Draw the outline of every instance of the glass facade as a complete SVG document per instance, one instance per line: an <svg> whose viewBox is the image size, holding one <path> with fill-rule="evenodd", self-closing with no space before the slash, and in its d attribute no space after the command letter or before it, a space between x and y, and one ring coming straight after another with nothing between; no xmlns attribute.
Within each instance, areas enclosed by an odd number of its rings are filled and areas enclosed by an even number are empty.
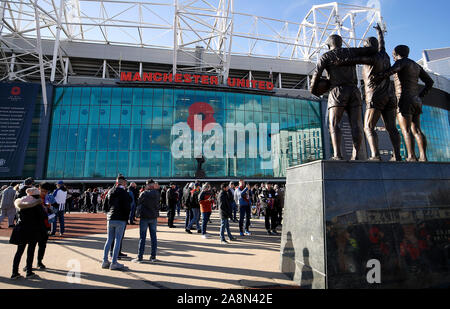
<svg viewBox="0 0 450 309"><path fill-rule="evenodd" d="M195 117L204 125L208 123L216 124L214 131L209 132L205 127L199 144L207 146L217 155L207 158L202 166L207 178L223 179L234 178L272 179L285 177L285 168L323 158L320 102L255 94L217 91L164 88L82 87L57 87L55 92L46 175L47 179L91 179L114 178L119 172L130 178L164 178L177 179L194 178L197 169L195 136L197 132L192 124ZM189 156L179 157L173 155L173 144L185 136L172 128L180 126L188 129L188 138L182 148L189 146ZM230 135L226 129L231 126L236 129L232 137L235 144L229 146ZM245 156L236 155L244 144ZM243 138L239 136L239 128L245 128ZM219 137L211 146L212 137ZM252 134L252 128L256 129L256 135ZM234 152L231 156L228 149Z"/></svg>
<svg viewBox="0 0 450 309"><path fill-rule="evenodd" d="M434 162L448 162L450 159L450 116L449 111L440 108L423 105L423 113L421 116L421 127L427 139L428 144L427 147L427 156L429 161ZM399 131L401 135L402 142L401 147L401 153L404 160L407 158L407 152L403 136L399 125L397 125ZM415 143L415 148L416 156L419 157L419 150L416 141Z"/></svg>

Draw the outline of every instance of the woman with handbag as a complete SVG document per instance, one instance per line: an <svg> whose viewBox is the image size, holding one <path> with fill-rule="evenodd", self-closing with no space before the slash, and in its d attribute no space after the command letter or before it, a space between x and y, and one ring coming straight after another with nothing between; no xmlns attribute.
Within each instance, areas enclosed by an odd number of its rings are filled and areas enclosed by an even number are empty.
<svg viewBox="0 0 450 309"><path fill-rule="evenodd" d="M18 222L11 235L10 243L18 246L13 262L13 270L11 279L16 279L21 277L18 271L21 258L28 244L26 266L26 278L32 278L36 276L32 270L32 266L36 244L46 237L47 232L44 223L47 216L43 209L39 189L32 187L26 190L26 196L15 201L15 206L18 211Z"/></svg>

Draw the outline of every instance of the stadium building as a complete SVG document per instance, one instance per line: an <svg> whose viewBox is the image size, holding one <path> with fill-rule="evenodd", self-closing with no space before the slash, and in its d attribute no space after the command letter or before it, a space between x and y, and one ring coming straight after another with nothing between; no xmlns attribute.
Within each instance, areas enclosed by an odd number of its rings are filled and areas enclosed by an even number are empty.
<svg viewBox="0 0 450 309"><path fill-rule="evenodd" d="M17 0L0 2L0 50L0 182L30 177L55 181L94 183L111 182L119 172L136 181L152 178L162 181L201 178L215 181L242 178L255 181L284 182L286 167L331 157L331 148L327 125L327 98L314 97L309 90L309 81L319 56L326 51L325 42L329 35L339 32L349 47L360 47L375 23L382 20L379 9L333 3L313 6L302 21L293 22L235 12L232 0L148 2L144 1L96 1L70 0L33 2ZM434 161L450 161L449 99L450 81L444 76L429 72L435 81L435 87L424 103L423 127L429 141L429 160ZM380 121L380 147L385 160L391 156L389 138ZM348 158L351 152L351 137L348 122L344 121L343 126L345 152Z"/></svg>

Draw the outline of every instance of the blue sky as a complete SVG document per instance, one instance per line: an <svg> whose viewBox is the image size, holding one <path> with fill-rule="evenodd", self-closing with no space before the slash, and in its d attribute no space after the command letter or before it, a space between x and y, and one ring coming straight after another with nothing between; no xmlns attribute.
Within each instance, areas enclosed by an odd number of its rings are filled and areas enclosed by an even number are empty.
<svg viewBox="0 0 450 309"><path fill-rule="evenodd" d="M382 15L387 26L388 32L386 38L386 42L389 55L395 46L401 44L409 45L411 49L411 53L410 57L415 60L419 60L422 56L422 51L426 49L450 47L450 18L449 14L450 10L450 0L380 0ZM333 2L329 0L235 0L235 11L252 14L260 16L277 18L300 22L308 12L312 5ZM366 6L370 0L342 0L338 3L356 4ZM374 31L371 35L375 35Z"/></svg>

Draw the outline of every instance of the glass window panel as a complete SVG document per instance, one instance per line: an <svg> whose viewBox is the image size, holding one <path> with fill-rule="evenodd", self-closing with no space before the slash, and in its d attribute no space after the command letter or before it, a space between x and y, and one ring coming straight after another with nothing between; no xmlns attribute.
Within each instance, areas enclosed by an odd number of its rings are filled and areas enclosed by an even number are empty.
<svg viewBox="0 0 450 309"><path fill-rule="evenodd" d="M161 128L157 127L153 127L151 134L152 151L160 151L165 150L168 145L167 145L170 141L170 135L168 138L165 134L165 131Z"/></svg>
<svg viewBox="0 0 450 309"><path fill-rule="evenodd" d="M153 124L156 125L162 125L163 123L163 114L162 107L153 107Z"/></svg>
<svg viewBox="0 0 450 309"><path fill-rule="evenodd" d="M106 173L107 153L108 152L102 151L98 151L97 154L95 170L95 176L93 177L100 178L105 177Z"/></svg>
<svg viewBox="0 0 450 309"><path fill-rule="evenodd" d="M253 111L254 109L254 99L252 95L245 95L245 111Z"/></svg>
<svg viewBox="0 0 450 309"><path fill-rule="evenodd" d="M87 177L93 177L95 176L95 172L96 164L95 166L96 158L96 154L98 153L91 151L87 151L89 152L86 152L84 176Z"/></svg>
<svg viewBox="0 0 450 309"><path fill-rule="evenodd" d="M74 177L77 178L82 178L83 176L84 166L85 152L77 152L74 166Z"/></svg>
<svg viewBox="0 0 450 309"><path fill-rule="evenodd" d="M152 118L153 114L152 112L152 108L147 106L145 106L143 107L142 116L142 125L151 125L152 123Z"/></svg>
<svg viewBox="0 0 450 309"><path fill-rule="evenodd" d="M245 124L254 123L254 112L252 111L246 111L245 114Z"/></svg>
<svg viewBox="0 0 450 309"><path fill-rule="evenodd" d="M245 96L246 95L237 93L235 94L235 98L236 110L239 111L245 111Z"/></svg>
<svg viewBox="0 0 450 309"><path fill-rule="evenodd" d="M109 106L101 106L99 112L100 113L99 118L99 124L109 124L110 122L110 113L111 107Z"/></svg>
<svg viewBox="0 0 450 309"><path fill-rule="evenodd" d="M141 125L142 121L142 118L143 110L142 106L133 106L132 109L132 124L135 125Z"/></svg>
<svg viewBox="0 0 450 309"><path fill-rule="evenodd" d="M55 176L54 174L55 166L56 152L54 151L50 151L48 156L47 165L47 178L54 178Z"/></svg>
<svg viewBox="0 0 450 309"><path fill-rule="evenodd" d="M294 105L295 113L297 114L301 114L301 100L295 99L294 101Z"/></svg>
<svg viewBox="0 0 450 309"><path fill-rule="evenodd" d="M106 87L102 88L101 89L101 105L108 106L110 106L112 102L111 98L112 92L112 88Z"/></svg>
<svg viewBox="0 0 450 309"><path fill-rule="evenodd" d="M131 128L130 135L131 133L130 140L131 143L130 148L132 150L140 150L141 142L141 126L134 126Z"/></svg>
<svg viewBox="0 0 450 309"><path fill-rule="evenodd" d="M62 105L66 106L70 106L71 104L72 88L70 87L66 87L68 88L64 88L64 93L63 98Z"/></svg>
<svg viewBox="0 0 450 309"><path fill-rule="evenodd" d="M50 141L49 150L57 150L58 141L59 131L59 127L58 125L54 125L53 127L52 125Z"/></svg>
<svg viewBox="0 0 450 309"><path fill-rule="evenodd" d="M122 88L113 88L112 91L112 105L121 105L122 97Z"/></svg>
<svg viewBox="0 0 450 309"><path fill-rule="evenodd" d="M111 150L118 150L119 146L119 140L120 134L119 127L117 126L111 126L109 130L108 145L108 149Z"/></svg>
<svg viewBox="0 0 450 309"><path fill-rule="evenodd" d="M130 105L132 104L133 94L132 96L133 89L131 88L123 88L122 91L122 99L121 101L122 105Z"/></svg>
<svg viewBox="0 0 450 309"><path fill-rule="evenodd" d="M235 105L236 97L234 93L227 93L225 94L227 98L227 100L226 98L227 104L226 108L232 110L236 109L236 103Z"/></svg>
<svg viewBox="0 0 450 309"><path fill-rule="evenodd" d="M143 103L143 88L134 88L133 91L133 106L139 105L140 107Z"/></svg>
<svg viewBox="0 0 450 309"><path fill-rule="evenodd" d="M77 149L78 150L84 150L86 149L87 137L88 127L86 126L79 126L78 129Z"/></svg>
<svg viewBox="0 0 450 309"><path fill-rule="evenodd" d="M254 120L255 124L259 124L262 123L262 112L260 111L255 111L254 114Z"/></svg>
<svg viewBox="0 0 450 309"><path fill-rule="evenodd" d="M128 169L129 153L127 152L119 152L118 155L118 173L122 173L126 178L128 174L129 175Z"/></svg>
<svg viewBox="0 0 450 309"><path fill-rule="evenodd" d="M61 106L60 112L60 116L59 123L64 124L69 124L70 112L70 106Z"/></svg>
<svg viewBox="0 0 450 309"><path fill-rule="evenodd" d="M62 87L57 87L55 91L54 106L58 106L63 105L63 100L66 88Z"/></svg>
<svg viewBox="0 0 450 309"><path fill-rule="evenodd" d="M278 101L279 103L279 112L282 113L288 113L288 102L286 98L282 97L280 97Z"/></svg>
<svg viewBox="0 0 450 309"><path fill-rule="evenodd" d="M142 128L141 135L141 150L145 150L147 151L151 150L152 136L152 131L151 127L148 127L146 126Z"/></svg>
<svg viewBox="0 0 450 309"><path fill-rule="evenodd" d="M262 96L262 111L265 112L270 112L271 108L271 98L268 96Z"/></svg>
<svg viewBox="0 0 450 309"><path fill-rule="evenodd" d="M123 124L127 125L131 124L131 120L132 112L131 106L129 106L123 105L121 111L121 122L122 126Z"/></svg>
<svg viewBox="0 0 450 309"><path fill-rule="evenodd" d="M140 153L138 152L130 152L129 167L129 172L128 177L139 177L139 173L140 157Z"/></svg>
<svg viewBox="0 0 450 309"><path fill-rule="evenodd" d="M140 178L149 178L150 176L150 163L151 157L150 152L141 152L140 155L139 175Z"/></svg>
<svg viewBox="0 0 450 309"><path fill-rule="evenodd" d="M80 109L79 123L82 124L88 124L89 120L89 106L81 106Z"/></svg>
<svg viewBox="0 0 450 309"><path fill-rule="evenodd" d="M262 111L262 102L261 104L262 97L258 95L254 95L252 96L253 98L253 105L254 111Z"/></svg>
<svg viewBox="0 0 450 309"><path fill-rule="evenodd" d="M288 126L290 129L294 129L296 124L295 117L295 115L291 114L289 114L288 117Z"/></svg>
<svg viewBox="0 0 450 309"><path fill-rule="evenodd" d="M243 111L237 110L236 113L236 123L240 123L244 124L245 122L245 112Z"/></svg>
<svg viewBox="0 0 450 309"><path fill-rule="evenodd" d="M69 130L67 140L67 150L72 151L76 150L77 149L78 133L78 126L76 125L71 125L73 126L69 126Z"/></svg>
<svg viewBox="0 0 450 309"><path fill-rule="evenodd" d="M129 127L121 127L120 130L119 149L120 150L129 150L130 146L130 131L131 131Z"/></svg>
<svg viewBox="0 0 450 309"><path fill-rule="evenodd" d="M98 145L98 150L108 150L108 142L109 130L109 126L105 125L100 125L102 126L99 126Z"/></svg>
<svg viewBox="0 0 450 309"><path fill-rule="evenodd" d="M271 114L269 113L263 113L262 117L263 123L265 123L269 124L271 121Z"/></svg>
<svg viewBox="0 0 450 309"><path fill-rule="evenodd" d="M62 125L59 130L59 134L57 146L57 150L66 150L67 142L68 130L68 126Z"/></svg>
<svg viewBox="0 0 450 309"><path fill-rule="evenodd" d="M271 123L276 124L274 123L279 123L281 127L280 114L276 113L271 113ZM287 123L287 118L286 121Z"/></svg>
<svg viewBox="0 0 450 309"><path fill-rule="evenodd" d="M146 88L145 90L144 88L143 99L143 105L146 106L152 106L153 104L153 89L151 88Z"/></svg>
<svg viewBox="0 0 450 309"><path fill-rule="evenodd" d="M226 110L226 118L225 122L228 123L235 123L236 119L235 114L235 110Z"/></svg>
<svg viewBox="0 0 450 309"><path fill-rule="evenodd" d="M53 116L52 123L54 124L58 124L60 123L61 115L61 111L62 107L61 105L54 107Z"/></svg>
<svg viewBox="0 0 450 309"><path fill-rule="evenodd" d="M163 89L154 89L153 100L153 106L163 106L163 102L164 98L163 99L164 92L163 94Z"/></svg>
<svg viewBox="0 0 450 309"><path fill-rule="evenodd" d="M74 152L67 152L66 154L65 165L64 174L64 178L73 178L74 176L74 169L75 157L76 153Z"/></svg>
<svg viewBox="0 0 450 309"><path fill-rule="evenodd" d="M94 126L88 126L87 143L87 150L95 150L97 149L98 137L98 127Z"/></svg>
<svg viewBox="0 0 450 309"><path fill-rule="evenodd" d="M91 91L91 98L90 103L91 107L94 106L100 105L101 101L101 88L92 88Z"/></svg>
<svg viewBox="0 0 450 309"><path fill-rule="evenodd" d="M165 89L164 92L164 106L171 107L173 107L174 103L173 89Z"/></svg>
<svg viewBox="0 0 450 309"><path fill-rule="evenodd" d="M163 125L173 125L173 119L174 109L171 107L164 107L163 110Z"/></svg>
<svg viewBox="0 0 450 309"><path fill-rule="evenodd" d="M171 157L171 153L169 152L163 152L162 155L162 160L161 173L161 177L170 177L170 169Z"/></svg>
<svg viewBox="0 0 450 309"><path fill-rule="evenodd" d="M176 123L183 122L187 122L189 116L188 107L184 106L177 106L175 110L175 115L174 122Z"/></svg>
<svg viewBox="0 0 450 309"><path fill-rule="evenodd" d="M86 105L90 105L90 99L91 91L91 87L84 87L82 88L81 105L86 106Z"/></svg>
<svg viewBox="0 0 450 309"><path fill-rule="evenodd" d="M152 151L151 153L150 172L150 177L161 177L161 152L156 151Z"/></svg>
<svg viewBox="0 0 450 309"><path fill-rule="evenodd" d="M80 87L75 87L73 88L72 97L72 102L71 104L72 106L76 105L80 105L81 103L81 98L82 88Z"/></svg>
<svg viewBox="0 0 450 309"><path fill-rule="evenodd" d="M79 123L80 107L81 106L76 106L72 105L71 107L69 123L72 124L77 124Z"/></svg>
<svg viewBox="0 0 450 309"><path fill-rule="evenodd" d="M119 106L111 106L110 117L110 119L109 123L112 124L116 124L114 125L120 124L121 118L121 107Z"/></svg>
<svg viewBox="0 0 450 309"><path fill-rule="evenodd" d="M95 125L93 124L98 124L99 122L100 106L90 106L89 117L89 124Z"/></svg>
<svg viewBox="0 0 450 309"><path fill-rule="evenodd" d="M56 154L56 158L54 174L55 178L63 178L64 169L65 157L66 152L59 152Z"/></svg>
<svg viewBox="0 0 450 309"><path fill-rule="evenodd" d="M106 170L106 176L109 177L116 177L118 174L117 169L118 157L118 153L113 151L108 151L107 157Z"/></svg>
<svg viewBox="0 0 450 309"><path fill-rule="evenodd" d="M271 104L270 102L271 112L274 113L278 113L279 111L279 98L277 97L271 97Z"/></svg>

